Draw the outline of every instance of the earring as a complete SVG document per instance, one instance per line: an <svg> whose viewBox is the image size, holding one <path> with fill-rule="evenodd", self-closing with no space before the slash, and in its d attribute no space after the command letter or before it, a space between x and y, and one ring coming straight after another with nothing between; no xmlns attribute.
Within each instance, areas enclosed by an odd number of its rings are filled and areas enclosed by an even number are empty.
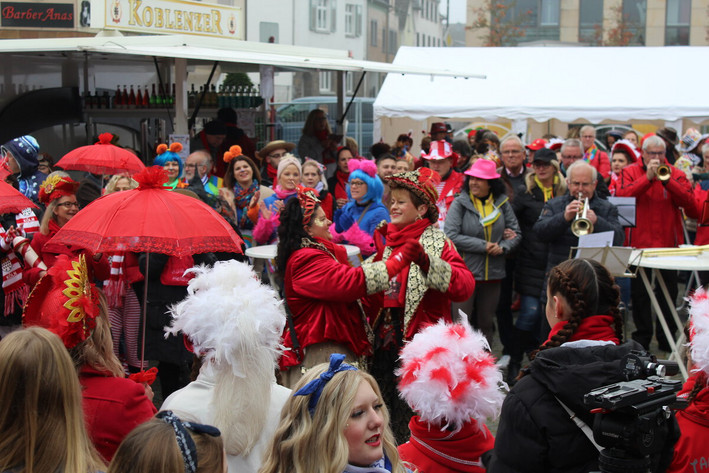
<svg viewBox="0 0 709 473"><path fill-rule="evenodd" d="M418 221L422 219L422 217L419 213L419 216L418 214L415 220Z"/></svg>

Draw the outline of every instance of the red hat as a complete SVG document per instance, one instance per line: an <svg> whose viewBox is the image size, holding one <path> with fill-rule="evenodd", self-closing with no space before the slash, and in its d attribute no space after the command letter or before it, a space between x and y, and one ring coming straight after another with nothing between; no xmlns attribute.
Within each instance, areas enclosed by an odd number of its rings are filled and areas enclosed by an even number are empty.
<svg viewBox="0 0 709 473"><path fill-rule="evenodd" d="M91 334L96 325L96 318L99 314L99 296L95 286L91 283L84 255L80 255L78 259L71 259L65 255L60 255L44 277L37 284L29 295L23 314L23 325L44 327L60 337L67 349L71 349L88 338Z"/></svg>
<svg viewBox="0 0 709 473"><path fill-rule="evenodd" d="M531 144L525 146L528 150L537 151L541 149L546 147L547 141L543 139L537 139L530 143Z"/></svg>
<svg viewBox="0 0 709 473"><path fill-rule="evenodd" d="M475 136L477 132L477 130L476 129L472 129L469 131L468 132L467 136L470 140L470 138Z"/></svg>
<svg viewBox="0 0 709 473"><path fill-rule="evenodd" d="M422 152L421 157L428 160L443 160L448 158L452 158L452 164L454 167L457 163L458 155L452 149L451 144L444 140L431 141L429 151L429 155Z"/></svg>
<svg viewBox="0 0 709 473"><path fill-rule="evenodd" d="M558 138L552 138L549 142L545 144L546 147L551 150L556 151L560 150L565 141L565 140Z"/></svg>
<svg viewBox="0 0 709 473"><path fill-rule="evenodd" d="M447 132L447 128L445 123L443 122L434 122L431 126L430 134L445 132Z"/></svg>
<svg viewBox="0 0 709 473"><path fill-rule="evenodd" d="M611 149L611 155L618 149L622 149L626 151L629 155L631 164L635 162L641 158L641 154L639 150L628 140L623 139L615 142Z"/></svg>
<svg viewBox="0 0 709 473"><path fill-rule="evenodd" d="M53 174L55 175L48 176L40 186L40 189L38 195L39 200L46 205L55 200L63 196L74 195L79 187L79 183L73 180L69 177L62 176L58 174Z"/></svg>
<svg viewBox="0 0 709 473"><path fill-rule="evenodd" d="M408 190L418 196L428 207L427 216L432 223L438 220L438 208L436 204L438 197L438 193L436 187L440 182L440 177L438 173L428 168L422 167L413 171L398 173L383 178L390 185L390 189L401 188Z"/></svg>
<svg viewBox="0 0 709 473"><path fill-rule="evenodd" d="M464 172L464 174L481 179L492 179L501 178L500 174L496 170L497 168L496 163L487 159L481 158L476 160L474 164L470 168Z"/></svg>

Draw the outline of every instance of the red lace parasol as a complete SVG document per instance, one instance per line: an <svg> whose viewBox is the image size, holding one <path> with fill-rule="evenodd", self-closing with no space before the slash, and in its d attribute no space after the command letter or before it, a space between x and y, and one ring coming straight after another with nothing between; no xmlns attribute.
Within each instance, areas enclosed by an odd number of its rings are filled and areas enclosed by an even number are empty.
<svg viewBox="0 0 709 473"><path fill-rule="evenodd" d="M18 213L27 208L37 208L37 206L29 199L10 185L5 182L0 180L0 214L11 213Z"/></svg>
<svg viewBox="0 0 709 473"><path fill-rule="evenodd" d="M113 135L109 133L102 133L99 137L99 142L93 145L84 146L70 151L55 164L63 169L85 171L98 174L115 174L126 173L133 174L145 169L145 165L141 162L139 158L130 151L112 144Z"/></svg>
<svg viewBox="0 0 709 473"><path fill-rule="evenodd" d="M215 251L234 252L241 253L242 240L228 223L210 207L198 199L165 189L162 185L167 179L166 173L161 167L150 167L135 175L134 179L140 184L137 189L109 194L96 200L80 211L56 234L48 244L75 245L95 253L124 251L160 253L175 256L183 256Z"/></svg>

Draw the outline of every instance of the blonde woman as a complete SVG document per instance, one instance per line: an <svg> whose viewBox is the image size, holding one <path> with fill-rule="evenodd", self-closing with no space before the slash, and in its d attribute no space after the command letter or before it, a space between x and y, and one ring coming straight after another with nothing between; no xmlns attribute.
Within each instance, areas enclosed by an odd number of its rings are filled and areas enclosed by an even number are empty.
<svg viewBox="0 0 709 473"><path fill-rule="evenodd" d="M13 332L0 342L0 428L3 434L0 440L0 471L20 471L27 473L59 472L63 473L84 472L92 473L104 470L105 466L89 439L84 424L81 390L70 356L57 336L42 328L32 328Z"/></svg>
<svg viewBox="0 0 709 473"><path fill-rule="evenodd" d="M389 424L389 415L378 385L372 376L344 363L344 355L332 354L329 363L317 365L305 374L294 388L294 394L285 404L281 414L281 419L264 464L258 473L336 473L351 472L404 473L408 471L400 460Z"/></svg>

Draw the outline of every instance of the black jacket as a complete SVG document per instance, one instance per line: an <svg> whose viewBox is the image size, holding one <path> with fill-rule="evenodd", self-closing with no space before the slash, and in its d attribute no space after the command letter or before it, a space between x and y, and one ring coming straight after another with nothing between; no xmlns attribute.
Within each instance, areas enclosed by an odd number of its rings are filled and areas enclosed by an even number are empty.
<svg viewBox="0 0 709 473"><path fill-rule="evenodd" d="M569 203L577 197L571 197L568 193L552 199L546 202L538 221L534 224L533 229L541 241L548 243L548 258L546 267L547 271L563 261L569 259L570 247L578 247L578 237L571 232L571 222L564 220L564 210ZM624 231L619 221L617 208L609 202L594 195L594 198L589 201L590 208L596 213L598 220L594 226L594 233L614 231L613 245L618 246L624 243Z"/></svg>
<svg viewBox="0 0 709 473"><path fill-rule="evenodd" d="M592 416L583 404L583 395L596 388L624 380L621 375L620 360L632 350L643 350L638 343L632 341L619 346L609 345L581 348L558 347L541 352L530 365L530 373L514 385L503 404L493 452L487 469L489 473L524 472L530 473L587 472L598 470L597 460L599 452L569 417L557 400L555 395L589 426L593 425ZM671 461L674 441L668 442L667 455ZM677 435L678 429L672 434Z"/></svg>
<svg viewBox="0 0 709 473"><path fill-rule="evenodd" d="M515 285L516 291L523 295L540 298L543 284L548 257L548 244L539 238L533 228L539 217L545 204L543 193L538 187L533 187L531 193L527 192L525 186L519 186L516 191L516 196L512 204L515 213L522 233L522 241L516 252Z"/></svg>

